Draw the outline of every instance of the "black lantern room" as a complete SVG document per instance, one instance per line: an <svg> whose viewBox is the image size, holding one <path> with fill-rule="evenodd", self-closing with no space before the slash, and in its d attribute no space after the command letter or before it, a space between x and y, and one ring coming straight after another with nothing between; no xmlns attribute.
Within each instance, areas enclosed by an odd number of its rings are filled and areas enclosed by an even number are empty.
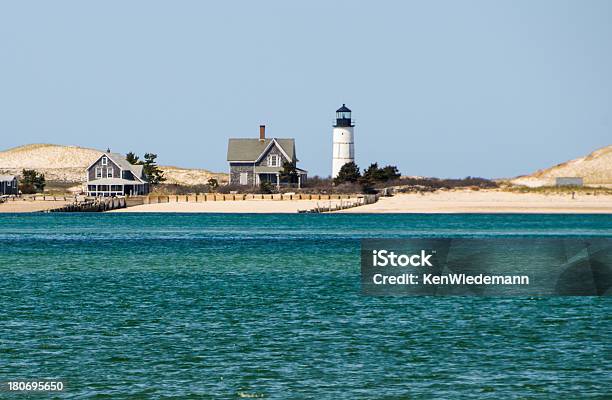
<svg viewBox="0 0 612 400"><path fill-rule="evenodd" d="M354 126L352 122L351 115L351 109L347 108L345 104L343 104L341 108L339 108L336 112L336 127L350 127Z"/></svg>

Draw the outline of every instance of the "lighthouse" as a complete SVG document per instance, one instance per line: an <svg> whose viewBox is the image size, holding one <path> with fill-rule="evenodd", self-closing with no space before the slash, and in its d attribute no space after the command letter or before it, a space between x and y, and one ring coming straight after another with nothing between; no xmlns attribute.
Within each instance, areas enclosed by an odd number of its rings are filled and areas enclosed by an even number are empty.
<svg viewBox="0 0 612 400"><path fill-rule="evenodd" d="M354 138L353 129L354 125L351 116L351 110L344 104L336 112L336 123L333 127L333 155L332 178L335 178L344 164L354 162Z"/></svg>

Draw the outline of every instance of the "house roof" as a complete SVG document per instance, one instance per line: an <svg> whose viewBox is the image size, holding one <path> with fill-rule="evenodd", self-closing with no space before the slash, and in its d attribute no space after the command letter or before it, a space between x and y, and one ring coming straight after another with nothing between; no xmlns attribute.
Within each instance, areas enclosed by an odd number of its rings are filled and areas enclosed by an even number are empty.
<svg viewBox="0 0 612 400"><path fill-rule="evenodd" d="M4 182L5 181L12 181L17 177L13 175L0 175L0 181Z"/></svg>
<svg viewBox="0 0 612 400"><path fill-rule="evenodd" d="M259 166L255 166L254 168L254 172L257 173L279 173L283 171L283 167L277 167ZM307 171L296 167L296 171L298 174L302 174L307 173Z"/></svg>
<svg viewBox="0 0 612 400"><path fill-rule="evenodd" d="M107 156L116 164L121 168L125 170L132 170L133 165L129 163L124 155L117 153L105 153L106 157Z"/></svg>
<svg viewBox="0 0 612 400"><path fill-rule="evenodd" d="M144 176L143 173L143 165L131 165L131 167L130 168L133 174L140 178Z"/></svg>
<svg viewBox="0 0 612 400"><path fill-rule="evenodd" d="M282 171L284 169L281 167L275 167L261 166L258 166L254 167L254 172L257 173L278 173Z"/></svg>
<svg viewBox="0 0 612 400"><path fill-rule="evenodd" d="M144 182L145 180L143 173L143 165L136 165L129 163L124 155L117 153L106 152L106 153L101 154L99 158L87 168L89 170L92 166L96 164L99 159L103 156L107 157L123 170L131 171L134 176L140 181Z"/></svg>
<svg viewBox="0 0 612 400"><path fill-rule="evenodd" d="M89 181L88 180L87 185L139 185L144 184L141 182L119 178L102 178L95 180Z"/></svg>
<svg viewBox="0 0 612 400"><path fill-rule="evenodd" d="M230 138L228 144L227 160L237 162L254 162L259 159L262 154L266 151L273 141L277 143L290 159L289 161L296 161L295 150L295 143L294 139L268 138L263 140L247 138Z"/></svg>

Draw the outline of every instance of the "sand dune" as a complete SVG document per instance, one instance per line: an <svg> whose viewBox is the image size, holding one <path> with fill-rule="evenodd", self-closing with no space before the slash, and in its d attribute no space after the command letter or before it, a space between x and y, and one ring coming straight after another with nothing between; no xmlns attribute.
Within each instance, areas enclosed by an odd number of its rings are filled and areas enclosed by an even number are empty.
<svg viewBox="0 0 612 400"><path fill-rule="evenodd" d="M530 175L516 178L511 181L514 184L534 187L555 185L555 177L582 177L585 184L596 185L600 184L607 185L612 184L612 145L597 150L584 157L577 158L546 169L540 170Z"/></svg>
<svg viewBox="0 0 612 400"><path fill-rule="evenodd" d="M34 169L45 174L47 180L73 182L82 182L86 180L85 169L103 153L99 150L75 146L68 146L49 144L30 144L0 152L0 173L19 175L23 169ZM160 166L165 173L168 183L187 185L205 184L212 176L222 183L227 181L227 174L215 173L202 169L190 169L171 166Z"/></svg>

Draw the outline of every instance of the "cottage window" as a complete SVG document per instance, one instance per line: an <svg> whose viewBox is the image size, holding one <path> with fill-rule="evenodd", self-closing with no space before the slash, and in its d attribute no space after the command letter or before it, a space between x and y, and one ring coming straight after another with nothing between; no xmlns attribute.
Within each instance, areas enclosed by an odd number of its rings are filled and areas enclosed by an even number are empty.
<svg viewBox="0 0 612 400"><path fill-rule="evenodd" d="M113 176L113 168L107 168L107 178L112 178Z"/></svg>
<svg viewBox="0 0 612 400"><path fill-rule="evenodd" d="M108 160L107 157L102 157L101 162L102 165L105 166L108 164Z"/></svg>
<svg viewBox="0 0 612 400"><path fill-rule="evenodd" d="M95 172L95 177L98 178L102 178L102 168L100 167L96 167Z"/></svg>
<svg viewBox="0 0 612 400"><path fill-rule="evenodd" d="M243 171L240 175L239 181L240 185L247 185L248 183L248 173L244 172Z"/></svg>
<svg viewBox="0 0 612 400"><path fill-rule="evenodd" d="M280 160L278 155L273 154L269 156L268 161L268 166L273 167L279 167L280 165Z"/></svg>

